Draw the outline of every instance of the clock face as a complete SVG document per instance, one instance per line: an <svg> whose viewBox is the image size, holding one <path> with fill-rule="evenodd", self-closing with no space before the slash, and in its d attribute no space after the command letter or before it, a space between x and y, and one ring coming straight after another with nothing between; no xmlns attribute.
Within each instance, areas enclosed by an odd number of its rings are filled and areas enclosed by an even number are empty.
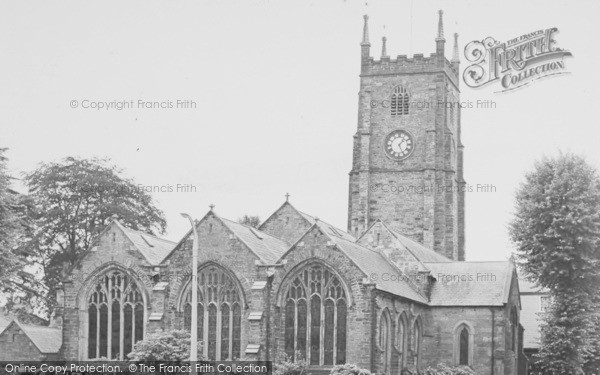
<svg viewBox="0 0 600 375"><path fill-rule="evenodd" d="M412 152L414 148L414 143L412 137L408 132L401 130L397 130L392 132L386 137L384 145L385 150L388 156L393 159L397 160L401 160L407 158Z"/></svg>

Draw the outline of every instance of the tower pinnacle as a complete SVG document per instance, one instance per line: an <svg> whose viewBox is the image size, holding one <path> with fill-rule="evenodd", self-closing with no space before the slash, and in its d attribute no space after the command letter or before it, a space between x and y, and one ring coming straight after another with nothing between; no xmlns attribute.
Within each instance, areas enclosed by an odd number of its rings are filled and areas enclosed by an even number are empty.
<svg viewBox="0 0 600 375"><path fill-rule="evenodd" d="M382 49L381 58L388 58L389 56L387 54L387 49L386 45L387 39L384 35L384 37L382 37Z"/></svg>
<svg viewBox="0 0 600 375"><path fill-rule="evenodd" d="M363 34L363 38L361 44L363 46L370 46L369 38L368 21L369 17L368 15L364 15L363 17L364 19Z"/></svg>
<svg viewBox="0 0 600 375"><path fill-rule="evenodd" d="M361 44L361 65L363 69L366 67L370 58L370 47L371 45L369 41L368 20L368 15L364 15L363 38Z"/></svg>
<svg viewBox="0 0 600 375"><path fill-rule="evenodd" d="M436 54L438 58L438 62L439 66L443 66L445 59L444 54L445 56L445 42L443 26L443 10L439 10L438 33L436 39L435 38L436 44Z"/></svg>
<svg viewBox="0 0 600 375"><path fill-rule="evenodd" d="M439 13L438 28L438 34L436 40L437 41L445 41L444 35L443 22L443 10L439 10L438 13Z"/></svg>
<svg viewBox="0 0 600 375"><path fill-rule="evenodd" d="M454 33L454 39L453 54L451 62L453 63L457 63L457 65L460 61L459 57L458 42L458 33Z"/></svg>

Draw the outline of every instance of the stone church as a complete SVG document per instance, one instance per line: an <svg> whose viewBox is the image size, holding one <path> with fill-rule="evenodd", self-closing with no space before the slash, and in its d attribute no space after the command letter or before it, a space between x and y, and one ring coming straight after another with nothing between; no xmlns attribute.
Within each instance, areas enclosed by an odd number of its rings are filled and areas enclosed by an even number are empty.
<svg viewBox="0 0 600 375"><path fill-rule="evenodd" d="M198 286L190 285L192 269L192 231L175 243L126 228L116 219L102 232L65 278L54 316L62 323L61 357L72 361L99 358L122 359L132 350L133 344L156 330L191 329L191 288L198 287L198 335L206 358L221 360L238 359L280 361L286 356L293 360L305 359L313 372L322 372L336 364L353 363L372 372L399 375L404 368L434 366L440 363L471 366L477 374L523 374L521 309L516 271L512 262L465 262L463 151L459 99L459 64L456 34L452 59L445 58L445 41L440 11L435 54L388 57L384 38L380 60L371 57L367 15L364 20L357 130L354 136L352 168L349 174L349 206L347 230L342 230L298 209L288 199L256 229L219 216L212 207L196 224L199 235Z"/></svg>

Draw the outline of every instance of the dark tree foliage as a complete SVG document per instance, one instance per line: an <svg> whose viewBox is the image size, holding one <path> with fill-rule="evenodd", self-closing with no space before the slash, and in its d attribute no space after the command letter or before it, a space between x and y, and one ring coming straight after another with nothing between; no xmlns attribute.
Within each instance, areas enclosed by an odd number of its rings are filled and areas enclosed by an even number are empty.
<svg viewBox="0 0 600 375"><path fill-rule="evenodd" d="M69 157L58 163L43 163L34 171L25 175L25 179L34 207L32 218L34 229L28 245L28 251L35 254L35 259L43 271L43 280L47 288L47 305L52 306L55 299L55 291L65 270L72 265L89 246L94 237L100 233L111 221L114 216L125 226L151 234L164 233L166 223L163 213L155 205L151 196L137 185L133 180L123 177L120 169L103 159L85 159Z"/></svg>
<svg viewBox="0 0 600 375"><path fill-rule="evenodd" d="M245 215L244 216L238 219L238 222L242 224L247 225L254 228L258 228L260 226L261 222L259 216Z"/></svg>
<svg viewBox="0 0 600 375"><path fill-rule="evenodd" d="M11 178L8 172L6 152L7 148L0 148L0 290L4 293L10 293L19 279L19 277L25 263L23 255L19 250L19 246L26 232L27 225L23 197L11 189Z"/></svg>
<svg viewBox="0 0 600 375"><path fill-rule="evenodd" d="M553 302L544 317L542 346L536 366L543 374L580 374L598 369L599 352L600 276L600 179L595 169L586 163L584 159L572 154L562 154L555 158L546 158L536 163L534 170L526 175L525 181L518 191L516 197L516 215L510 227L510 233L518 251L518 259L531 280L550 290Z"/></svg>

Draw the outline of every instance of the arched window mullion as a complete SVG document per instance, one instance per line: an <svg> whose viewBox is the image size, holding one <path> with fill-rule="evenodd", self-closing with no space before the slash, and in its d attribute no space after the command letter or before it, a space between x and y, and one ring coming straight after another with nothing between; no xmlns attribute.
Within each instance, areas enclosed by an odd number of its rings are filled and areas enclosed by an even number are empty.
<svg viewBox="0 0 600 375"><path fill-rule="evenodd" d="M233 360L233 345L234 335L233 318L234 312L233 303L229 308L230 313L229 314L229 340L228 344L229 348L228 354L229 353L227 360Z"/></svg>
<svg viewBox="0 0 600 375"><path fill-rule="evenodd" d="M119 337L120 341L119 350L119 359L123 361L125 353L124 354L125 347L124 349L125 339L124 341L125 333L124 308L124 304L120 302L119 307L120 311L119 328Z"/></svg>
<svg viewBox="0 0 600 375"><path fill-rule="evenodd" d="M130 341L128 337L134 337L136 323L139 331L138 340L142 338L143 332L143 321L144 301L137 289L135 281L126 274L119 271L110 271L96 279L93 289L88 301L88 333L92 326L95 331L93 335L89 334L87 343L88 347L87 356L91 358L105 357L109 359L124 359L129 352L135 340ZM135 306L139 305L137 322L132 317L131 321L125 312L131 305ZM95 327L90 323L89 319L95 319ZM95 317L91 312L93 306Z"/></svg>
<svg viewBox="0 0 600 375"><path fill-rule="evenodd" d="M112 277L108 276L108 287L109 293L107 297L108 311L108 321L107 328L108 326L107 339L107 358L111 361L112 345L112 304L113 300L111 292L112 292Z"/></svg>
<svg viewBox="0 0 600 375"><path fill-rule="evenodd" d="M302 347L304 358L310 365L334 365L345 361L345 352L346 308L344 308L344 317L340 316L339 303L347 304L344 291L338 277L328 269L320 265L314 265L306 268L295 275L288 286L285 302L285 345L288 351L293 348L294 353ZM344 329L343 336L339 329ZM340 340L344 341L340 347Z"/></svg>
<svg viewBox="0 0 600 375"><path fill-rule="evenodd" d="M241 308L238 303L241 292L233 278L224 270L216 266L209 266L199 271L198 286L198 338L204 342L203 355L212 360L231 360L235 356L239 356L238 342L241 336ZM190 300L193 286L190 281L184 290L185 295L180 308L184 313L184 328L188 330L187 323L191 318L191 311L186 312L186 307ZM227 310L225 318L223 315L225 310Z"/></svg>
<svg viewBox="0 0 600 375"><path fill-rule="evenodd" d="M101 304L97 306L97 311L96 316L97 320L96 327L97 331L96 336L96 354L95 358L99 358L100 356L100 336L101 332L100 325L100 314L101 316L100 310Z"/></svg>
<svg viewBox="0 0 600 375"><path fill-rule="evenodd" d="M334 311L333 312L333 320L334 324L333 331L333 365L337 364L337 324L338 326L337 317L337 300L332 299L333 307Z"/></svg>

